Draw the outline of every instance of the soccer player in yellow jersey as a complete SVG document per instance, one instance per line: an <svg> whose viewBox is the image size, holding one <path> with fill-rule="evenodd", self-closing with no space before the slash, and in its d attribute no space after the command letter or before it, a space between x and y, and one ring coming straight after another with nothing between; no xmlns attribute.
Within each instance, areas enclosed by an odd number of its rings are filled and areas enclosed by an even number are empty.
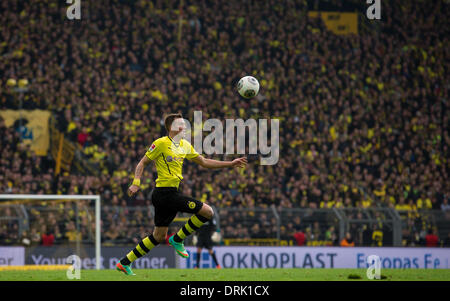
<svg viewBox="0 0 450 301"><path fill-rule="evenodd" d="M166 116L164 121L168 136L155 140L136 167L134 180L128 191L130 196L135 195L139 188L141 177L144 169L151 161L155 161L158 177L155 182L157 186L153 189L151 200L155 210L155 227L153 233L146 237L131 251L117 263L116 268L128 275L134 275L130 267L132 262L148 253L154 247L165 240L168 231L168 227L178 212L185 212L193 214L188 221L174 236L170 237L169 242L180 256L187 258L189 255L184 247L183 240L194 232L213 217L213 211L210 206L189 196L182 195L178 190L180 182L183 178L182 169L184 159L190 160L203 167L212 169L232 167L245 167L248 160L244 157L229 161L220 161L205 158L197 152L187 140L183 139L186 127L185 122L181 114L171 114Z"/></svg>

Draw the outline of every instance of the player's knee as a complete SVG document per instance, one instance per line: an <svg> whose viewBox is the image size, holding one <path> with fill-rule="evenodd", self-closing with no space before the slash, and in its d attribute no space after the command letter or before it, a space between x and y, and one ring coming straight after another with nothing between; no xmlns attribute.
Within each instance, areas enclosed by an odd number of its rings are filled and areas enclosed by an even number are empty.
<svg viewBox="0 0 450 301"><path fill-rule="evenodd" d="M214 212L210 206L205 204L203 204L203 206L199 213L204 217L208 219L212 219L213 215L214 217Z"/></svg>

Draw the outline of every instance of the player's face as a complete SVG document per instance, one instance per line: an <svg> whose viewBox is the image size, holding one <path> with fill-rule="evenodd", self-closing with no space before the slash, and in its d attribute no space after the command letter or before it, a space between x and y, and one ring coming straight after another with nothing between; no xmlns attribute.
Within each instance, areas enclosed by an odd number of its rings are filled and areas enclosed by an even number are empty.
<svg viewBox="0 0 450 301"><path fill-rule="evenodd" d="M186 124L183 118L178 118L174 120L171 127L171 130L176 133L176 135L180 137L180 138L184 138L186 130Z"/></svg>

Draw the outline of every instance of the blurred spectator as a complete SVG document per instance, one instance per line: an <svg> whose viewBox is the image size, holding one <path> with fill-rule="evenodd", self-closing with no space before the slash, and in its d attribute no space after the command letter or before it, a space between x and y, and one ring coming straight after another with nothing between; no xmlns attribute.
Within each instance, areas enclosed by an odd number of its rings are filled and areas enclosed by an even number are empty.
<svg viewBox="0 0 450 301"><path fill-rule="evenodd" d="M380 229L379 229L378 225L374 224L373 226L372 237L372 246L382 247L383 245L383 231Z"/></svg>
<svg viewBox="0 0 450 301"><path fill-rule="evenodd" d="M81 147L84 147L86 142L88 139L89 135L86 128L83 128L81 132L78 135L77 140Z"/></svg>
<svg viewBox="0 0 450 301"><path fill-rule="evenodd" d="M322 238L322 233L319 222L317 221L315 221L313 225L313 231L314 239L317 240L321 240Z"/></svg>
<svg viewBox="0 0 450 301"><path fill-rule="evenodd" d="M81 233L77 231L75 227L75 223L73 221L69 221L66 227L65 237L67 238L69 242L72 242L81 241L82 237Z"/></svg>
<svg viewBox="0 0 450 301"><path fill-rule="evenodd" d="M334 226L332 226L328 228L325 233L325 240L331 240L331 238L332 234L336 231L335 230Z"/></svg>
<svg viewBox="0 0 450 301"><path fill-rule="evenodd" d="M41 243L41 236L37 232L36 228L32 228L31 231L30 235L31 237L31 244L33 245L37 245Z"/></svg>
<svg viewBox="0 0 450 301"><path fill-rule="evenodd" d="M331 246L339 246L339 240L337 235L334 231L331 235Z"/></svg>
<svg viewBox="0 0 450 301"><path fill-rule="evenodd" d="M351 232L347 232L345 238L341 241L340 246L345 247L354 247L355 245L355 244L350 233Z"/></svg>
<svg viewBox="0 0 450 301"><path fill-rule="evenodd" d="M449 248L450 246L450 232L449 232L443 244L443 246Z"/></svg>
<svg viewBox="0 0 450 301"><path fill-rule="evenodd" d="M295 216L293 219L293 228L298 229L302 228L301 227L301 218L299 216Z"/></svg>
<svg viewBox="0 0 450 301"><path fill-rule="evenodd" d="M338 241L336 232L334 226L330 226L325 233L325 241L329 242L329 245L334 246L339 245L339 241Z"/></svg>
<svg viewBox="0 0 450 301"><path fill-rule="evenodd" d="M295 241L297 246L304 246L305 244L306 239L305 235L301 229L299 228L297 228L295 233L294 236Z"/></svg>
<svg viewBox="0 0 450 301"><path fill-rule="evenodd" d="M60 227L56 225L54 227L54 231L52 235L54 235L54 239L56 243L57 241L58 243L62 241L63 239L63 235L60 231Z"/></svg>
<svg viewBox="0 0 450 301"><path fill-rule="evenodd" d="M420 232L415 232L414 234L412 246L419 247L424 247L425 245L425 238L423 237L422 236Z"/></svg>
<svg viewBox="0 0 450 301"><path fill-rule="evenodd" d="M27 231L25 231L22 233L21 240L21 244L25 247L29 247L31 244L31 240L29 236ZM1 237L0 240L1 242Z"/></svg>
<svg viewBox="0 0 450 301"><path fill-rule="evenodd" d="M442 205L441 203L441 210L445 212L448 211L450 211L450 204L448 202L448 198L445 198L443 201Z"/></svg>
<svg viewBox="0 0 450 301"><path fill-rule="evenodd" d="M254 223L252 227L251 228L251 235L250 233L251 238L260 239L265 237L264 232L263 234L260 228L259 223Z"/></svg>
<svg viewBox="0 0 450 301"><path fill-rule="evenodd" d="M53 245L55 240L55 236L49 231L47 231L47 229L45 225L42 227L41 234L41 241L43 246L51 246Z"/></svg>
<svg viewBox="0 0 450 301"><path fill-rule="evenodd" d="M434 229L430 229L429 228L428 233L425 238L426 243L426 247L438 247L439 243L439 239L437 235L437 231Z"/></svg>
<svg viewBox="0 0 450 301"><path fill-rule="evenodd" d="M309 243L314 241L315 239L314 235L310 227L307 227L305 230L305 234L306 242Z"/></svg>
<svg viewBox="0 0 450 301"><path fill-rule="evenodd" d="M285 226L281 226L280 229L280 240L288 241L292 239L292 234L288 233L286 228Z"/></svg>
<svg viewBox="0 0 450 301"><path fill-rule="evenodd" d="M0 227L0 241L5 242L6 242L7 236L5 229L2 227Z"/></svg>

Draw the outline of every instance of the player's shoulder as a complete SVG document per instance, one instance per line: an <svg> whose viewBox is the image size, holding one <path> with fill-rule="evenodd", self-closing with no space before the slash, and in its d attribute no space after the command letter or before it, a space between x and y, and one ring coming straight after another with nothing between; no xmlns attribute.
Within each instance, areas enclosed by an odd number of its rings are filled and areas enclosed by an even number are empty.
<svg viewBox="0 0 450 301"><path fill-rule="evenodd" d="M187 140L183 138L182 140L181 138L181 144L184 146L189 146L190 148L191 144L188 140Z"/></svg>
<svg viewBox="0 0 450 301"><path fill-rule="evenodd" d="M153 152L153 150L157 149L161 149L161 147L162 147L166 144L166 140L165 139L163 139L167 137L162 137L153 141L151 145L148 150L148 152Z"/></svg>
<svg viewBox="0 0 450 301"><path fill-rule="evenodd" d="M161 137L153 141L153 143L156 147L157 146L164 144L170 143L170 139L166 136L162 137Z"/></svg>

